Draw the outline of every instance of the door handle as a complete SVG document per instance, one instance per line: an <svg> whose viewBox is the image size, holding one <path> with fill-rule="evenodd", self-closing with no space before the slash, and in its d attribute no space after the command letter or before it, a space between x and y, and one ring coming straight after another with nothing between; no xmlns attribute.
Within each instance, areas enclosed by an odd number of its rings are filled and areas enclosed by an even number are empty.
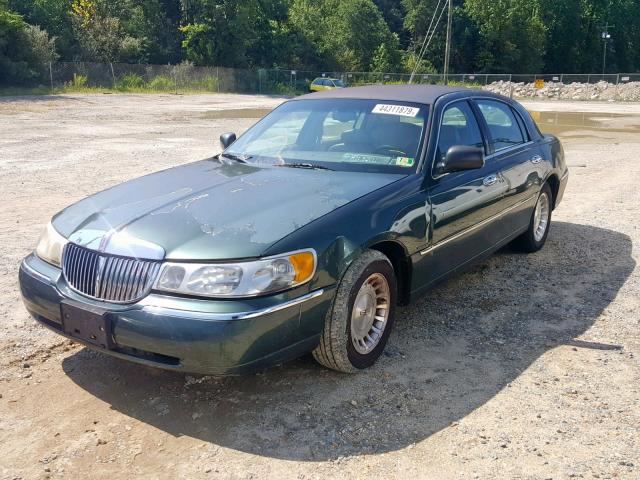
<svg viewBox="0 0 640 480"><path fill-rule="evenodd" d="M530 161L534 164L537 164L541 162L542 161L542 157L540 155L536 155L532 157Z"/></svg>
<svg viewBox="0 0 640 480"><path fill-rule="evenodd" d="M483 185L486 186L490 186L496 183L498 179L496 175L489 175L483 179Z"/></svg>

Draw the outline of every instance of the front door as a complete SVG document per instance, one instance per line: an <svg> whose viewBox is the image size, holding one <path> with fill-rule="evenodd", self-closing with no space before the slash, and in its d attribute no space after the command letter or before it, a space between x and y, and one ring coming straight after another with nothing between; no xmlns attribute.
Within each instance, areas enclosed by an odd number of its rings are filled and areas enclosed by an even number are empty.
<svg viewBox="0 0 640 480"><path fill-rule="evenodd" d="M418 287L427 285L493 247L495 240L489 227L492 219L499 214L502 208L501 200L509 187L497 164L485 161L485 166L481 169L438 175L436 171L430 172L434 177L433 186L428 190L431 206L431 233L430 242L421 253L422 257L416 270ZM450 147L460 145L486 147L476 114L467 99L448 104L441 115L434 165L443 160Z"/></svg>

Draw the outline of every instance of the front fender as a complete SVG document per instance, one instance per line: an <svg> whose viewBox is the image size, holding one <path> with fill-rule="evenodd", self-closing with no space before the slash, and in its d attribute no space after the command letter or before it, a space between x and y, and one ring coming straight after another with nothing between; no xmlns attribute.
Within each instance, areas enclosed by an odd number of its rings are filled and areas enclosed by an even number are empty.
<svg viewBox="0 0 640 480"><path fill-rule="evenodd" d="M337 284L350 264L365 250L382 242L393 242L399 245L408 256L418 251L426 245L429 228L429 218L426 192L422 189L423 177L419 173L400 180L357 199L304 226L273 245L265 255L273 255L302 248L314 248L318 255L318 266L316 274L310 285L311 290Z"/></svg>

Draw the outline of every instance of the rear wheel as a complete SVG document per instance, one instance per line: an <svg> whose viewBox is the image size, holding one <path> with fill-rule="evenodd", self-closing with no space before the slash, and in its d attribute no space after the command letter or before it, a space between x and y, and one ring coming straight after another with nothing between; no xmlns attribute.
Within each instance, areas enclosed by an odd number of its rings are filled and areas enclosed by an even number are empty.
<svg viewBox="0 0 640 480"><path fill-rule="evenodd" d="M551 223L552 205L552 193L548 184L545 184L541 190L532 214L528 230L514 241L514 246L519 250L530 253L540 250L545 244L549 231Z"/></svg>
<svg viewBox="0 0 640 480"><path fill-rule="evenodd" d="M338 371L351 373L372 366L383 351L393 324L395 311L397 284L393 268L388 258L378 251L368 250L350 265L338 287L332 306L327 315L319 346L313 352L314 358L324 366Z"/></svg>

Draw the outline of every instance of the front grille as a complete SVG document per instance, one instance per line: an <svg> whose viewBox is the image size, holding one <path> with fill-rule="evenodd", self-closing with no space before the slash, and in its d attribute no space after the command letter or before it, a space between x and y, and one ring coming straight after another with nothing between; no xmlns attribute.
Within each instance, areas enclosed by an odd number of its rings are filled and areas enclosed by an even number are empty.
<svg viewBox="0 0 640 480"><path fill-rule="evenodd" d="M69 243L64 248L62 261L63 275L69 286L80 293L94 298L112 302L126 303L136 301L148 294L155 280L160 268L160 262L110 255Z"/></svg>

